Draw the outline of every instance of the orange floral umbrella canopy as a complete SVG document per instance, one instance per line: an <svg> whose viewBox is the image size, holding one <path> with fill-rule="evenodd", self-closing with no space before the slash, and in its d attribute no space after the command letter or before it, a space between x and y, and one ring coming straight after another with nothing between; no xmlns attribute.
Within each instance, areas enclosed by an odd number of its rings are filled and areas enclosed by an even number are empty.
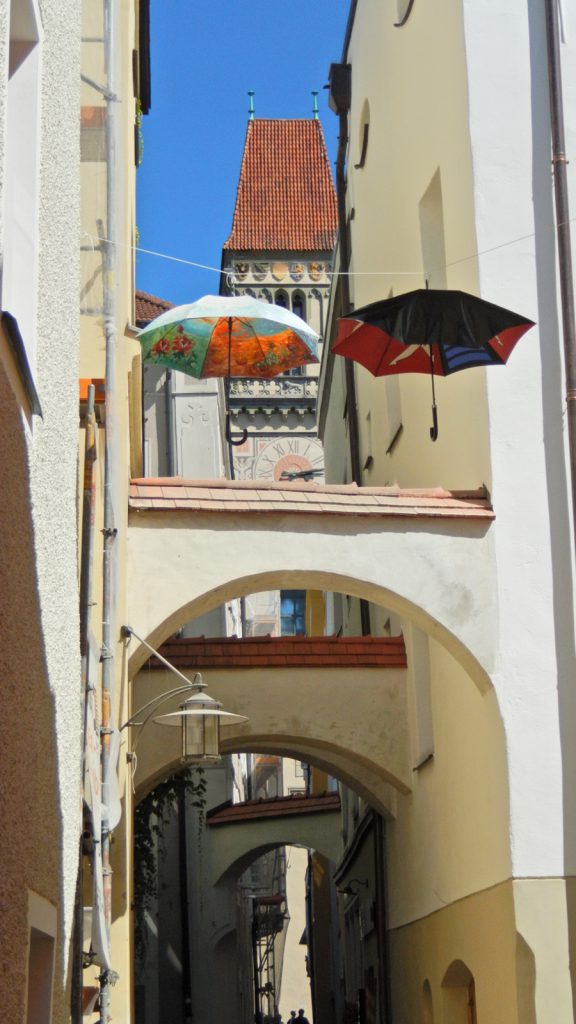
<svg viewBox="0 0 576 1024"><path fill-rule="evenodd" d="M139 333L144 360L181 371L197 378L222 377L249 377L270 378L304 364L318 362L317 345L320 337L300 318L285 308L246 296L206 296L191 304L172 308L154 320Z"/></svg>

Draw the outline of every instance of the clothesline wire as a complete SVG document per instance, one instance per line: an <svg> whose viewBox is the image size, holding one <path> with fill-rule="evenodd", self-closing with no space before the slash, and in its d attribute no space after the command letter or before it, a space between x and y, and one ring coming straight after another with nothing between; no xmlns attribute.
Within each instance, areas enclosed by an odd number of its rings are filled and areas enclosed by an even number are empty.
<svg viewBox="0 0 576 1024"><path fill-rule="evenodd" d="M119 247L127 248L136 253L152 256L198 269L210 271L221 274L223 269L166 253L120 242L111 243L107 238L95 236L85 231L82 236L90 238L93 246L95 242L107 244L114 244ZM441 267L433 268L435 272L446 269L468 261L534 238L536 233L532 232L492 246L469 255L450 261ZM331 278L342 276L387 276L391 277L412 276L423 277L426 271L422 268L414 271L387 270L349 271L327 272L327 276ZM569 223L574 223L576 218L570 218Z"/></svg>

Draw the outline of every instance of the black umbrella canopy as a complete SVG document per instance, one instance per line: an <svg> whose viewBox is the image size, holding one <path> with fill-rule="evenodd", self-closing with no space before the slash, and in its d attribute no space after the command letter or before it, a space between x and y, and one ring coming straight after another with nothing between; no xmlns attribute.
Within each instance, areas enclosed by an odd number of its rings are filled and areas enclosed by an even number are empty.
<svg viewBox="0 0 576 1024"><path fill-rule="evenodd" d="M534 325L533 321L519 314L462 291L420 289L365 306L340 319L333 351L362 365L375 376L414 372L430 374L432 379L434 425L430 432L433 440L437 438L437 417L434 393L434 376L446 376L457 371L474 367L505 364L518 340Z"/></svg>

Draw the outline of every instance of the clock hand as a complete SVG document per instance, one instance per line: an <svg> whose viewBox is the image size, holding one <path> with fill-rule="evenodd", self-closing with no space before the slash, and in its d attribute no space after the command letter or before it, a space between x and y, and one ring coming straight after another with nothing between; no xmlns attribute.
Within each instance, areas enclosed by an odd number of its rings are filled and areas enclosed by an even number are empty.
<svg viewBox="0 0 576 1024"><path fill-rule="evenodd" d="M324 472L320 469L315 469L312 468L298 471L284 470L280 476L279 480L287 480L291 481L297 479L302 479L306 481L310 481L314 475L318 475Z"/></svg>

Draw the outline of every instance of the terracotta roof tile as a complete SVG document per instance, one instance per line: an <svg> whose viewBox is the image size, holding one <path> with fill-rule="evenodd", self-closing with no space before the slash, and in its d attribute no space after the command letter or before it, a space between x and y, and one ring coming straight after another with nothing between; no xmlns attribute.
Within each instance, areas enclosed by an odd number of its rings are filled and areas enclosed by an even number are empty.
<svg viewBox="0 0 576 1024"><path fill-rule="evenodd" d="M151 295L142 291L136 291L135 298L135 318L137 326L142 327L146 325L151 321L164 312L174 307L173 303Z"/></svg>
<svg viewBox="0 0 576 1024"><path fill-rule="evenodd" d="M195 513L218 512L270 514L339 515L370 517L399 517L491 520L495 518L490 501L483 490L458 492L445 491L439 488L402 490L396 487L358 487L354 485L324 485L295 480L291 483L217 480L195 481L172 477L163 479L136 479L131 481L128 506L133 510L158 510L168 508Z"/></svg>
<svg viewBox="0 0 576 1024"><path fill-rule="evenodd" d="M276 120L254 119L248 123L231 233L223 249L239 251L265 251L276 250L299 251L332 251L336 240L337 226L337 208L335 192L320 120Z"/></svg>
<svg viewBox="0 0 576 1024"><path fill-rule="evenodd" d="M403 637L351 637L339 636L317 637L277 637L268 636L255 638L226 637L222 638L196 638L174 637L161 646L159 653L178 668L236 667L305 665L318 667L359 665L386 668L406 668L406 653ZM162 663L153 655L147 664L151 668L163 669Z"/></svg>

